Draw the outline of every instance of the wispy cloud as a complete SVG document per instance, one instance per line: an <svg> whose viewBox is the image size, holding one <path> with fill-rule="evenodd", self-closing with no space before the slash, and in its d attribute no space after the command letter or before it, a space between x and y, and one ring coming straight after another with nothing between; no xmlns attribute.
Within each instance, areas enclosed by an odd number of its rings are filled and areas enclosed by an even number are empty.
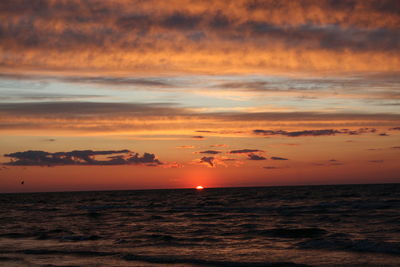
<svg viewBox="0 0 400 267"><path fill-rule="evenodd" d="M213 135L220 136L234 136L255 134L262 136L287 136L291 137L306 136L324 136L340 134L355 135L374 132L376 128L341 129L295 130L270 130L260 129L252 130L255 126L280 125L284 122L289 126L298 128L309 125L315 128L316 125L354 126L365 125L372 126L397 125L400 120L400 114L384 113L371 114L361 113L335 113L307 112L238 112L200 113L191 109L169 103L128 103L78 102L71 101L67 102L0 103L0 130L29 130L34 131L48 129L60 131L97 132L139 132L145 130L149 132L166 131L172 132L180 129L180 135L184 134L189 137L196 140L205 140L203 135L191 135L199 125L213 129ZM244 131L247 127L248 131Z"/></svg>
<svg viewBox="0 0 400 267"><path fill-rule="evenodd" d="M214 159L216 158L212 157L203 157L200 159L200 163L205 163L209 165L210 167L214 167Z"/></svg>
<svg viewBox="0 0 400 267"><path fill-rule="evenodd" d="M270 158L273 160L289 160L286 158L280 157L276 157L274 156Z"/></svg>
<svg viewBox="0 0 400 267"><path fill-rule="evenodd" d="M265 160L267 159L263 156L262 156L255 154L249 154L247 156L249 161L250 160L257 160L255 161L261 160Z"/></svg>
<svg viewBox="0 0 400 267"><path fill-rule="evenodd" d="M178 146L175 148L182 149L191 149L195 148L195 146L189 145L181 145L183 146Z"/></svg>
<svg viewBox="0 0 400 267"><path fill-rule="evenodd" d="M204 150L206 151L201 151L196 153L205 154L213 154L213 155L222 153L221 151L213 150Z"/></svg>
<svg viewBox="0 0 400 267"><path fill-rule="evenodd" d="M244 154L251 153L260 152L264 152L264 151L257 149L241 149L237 150L232 150L228 153L233 154Z"/></svg>
<svg viewBox="0 0 400 267"><path fill-rule="evenodd" d="M291 132L283 130L263 130L259 129L253 130L253 133L257 135L271 136L276 135L282 135L290 137L313 136L327 136L331 135L340 134L357 135L365 133L375 133L377 129L371 128L361 128L357 130L342 129L338 130L334 129L309 130L297 131L293 131Z"/></svg>

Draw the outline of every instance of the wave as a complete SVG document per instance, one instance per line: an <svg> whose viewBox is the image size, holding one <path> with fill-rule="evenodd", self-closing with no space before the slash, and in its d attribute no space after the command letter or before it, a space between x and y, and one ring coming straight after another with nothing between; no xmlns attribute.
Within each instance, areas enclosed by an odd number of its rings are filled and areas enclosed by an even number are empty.
<svg viewBox="0 0 400 267"><path fill-rule="evenodd" d="M150 263L167 264L196 264L210 266L220 266L243 267L288 267L309 267L312 265L299 264L291 262L246 262L224 261L210 260L191 258L185 258L161 256L147 256L131 254L125 254L122 258L128 261L142 261Z"/></svg>
<svg viewBox="0 0 400 267"><path fill-rule="evenodd" d="M318 249L337 250L359 252L380 253L389 254L400 255L400 242L387 242L381 241L379 242L368 239L364 239L354 240L350 239L347 234L335 234L322 239L316 239L304 241L297 244L297 247L303 249Z"/></svg>
<svg viewBox="0 0 400 267"><path fill-rule="evenodd" d="M91 251L70 250L66 251L59 250L39 249L34 250L24 250L16 251L14 252L32 255L68 255L101 257L106 256L110 256L119 257L124 260L129 261L138 261L157 264L196 264L210 266L216 266L247 267L311 267L311 265L301 264L296 263L292 262L248 262L234 261L212 260L203 259L195 258L187 258L175 256L157 256L141 255L128 253L124 253Z"/></svg>
<svg viewBox="0 0 400 267"><path fill-rule="evenodd" d="M328 232L327 231L319 228L272 228L274 229L260 230L253 230L248 232L251 233L266 236L272 237L283 238L314 238L319 237L324 235Z"/></svg>

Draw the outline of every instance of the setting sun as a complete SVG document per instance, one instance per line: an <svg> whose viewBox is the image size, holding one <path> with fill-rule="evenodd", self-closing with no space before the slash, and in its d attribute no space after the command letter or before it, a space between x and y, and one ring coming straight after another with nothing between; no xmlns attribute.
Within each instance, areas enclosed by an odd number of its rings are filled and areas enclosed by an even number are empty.
<svg viewBox="0 0 400 267"><path fill-rule="evenodd" d="M200 185L195 188L198 190L203 190L204 188L204 187Z"/></svg>

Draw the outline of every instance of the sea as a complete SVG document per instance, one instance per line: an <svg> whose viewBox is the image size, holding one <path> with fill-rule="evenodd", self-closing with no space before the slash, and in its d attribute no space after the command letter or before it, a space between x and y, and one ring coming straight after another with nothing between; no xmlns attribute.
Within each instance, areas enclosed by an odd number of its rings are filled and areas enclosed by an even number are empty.
<svg viewBox="0 0 400 267"><path fill-rule="evenodd" d="M301 266L400 266L400 184L373 184L369 185L340 185L238 188L207 188L203 190L187 189L159 190L37 193L0 194L0 266L39 266L43 267L102 266Z"/></svg>

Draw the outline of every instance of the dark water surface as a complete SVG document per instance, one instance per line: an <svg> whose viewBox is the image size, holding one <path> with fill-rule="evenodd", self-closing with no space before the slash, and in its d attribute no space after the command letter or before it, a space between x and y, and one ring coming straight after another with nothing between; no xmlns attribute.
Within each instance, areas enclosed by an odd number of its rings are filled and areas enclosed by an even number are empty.
<svg viewBox="0 0 400 267"><path fill-rule="evenodd" d="M198 191L189 189L174 190L82 192L17 194L0 194L0 266L400 266L400 184L358 185L208 189Z"/></svg>

